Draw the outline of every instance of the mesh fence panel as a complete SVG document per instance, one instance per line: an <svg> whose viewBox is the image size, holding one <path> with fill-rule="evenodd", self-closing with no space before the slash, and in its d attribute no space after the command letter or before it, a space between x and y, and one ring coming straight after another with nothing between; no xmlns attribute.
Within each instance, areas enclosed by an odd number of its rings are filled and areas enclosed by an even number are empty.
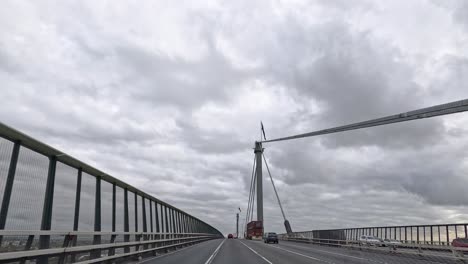
<svg viewBox="0 0 468 264"><path fill-rule="evenodd" d="M129 225L129 231L131 232L135 231L135 194L129 191L128 194L128 203Z"/></svg>
<svg viewBox="0 0 468 264"><path fill-rule="evenodd" d="M124 231L124 191L122 188L118 187L116 187L116 231L120 231L120 232Z"/></svg>
<svg viewBox="0 0 468 264"><path fill-rule="evenodd" d="M2 200L9 168L9 165L13 148L13 143L9 141L2 138L0 138L0 204Z"/></svg>
<svg viewBox="0 0 468 264"><path fill-rule="evenodd" d="M143 218L142 201L142 197L139 195L137 195L137 203L138 211L137 209L138 217L137 215L138 221L138 231L141 232L143 231Z"/></svg>
<svg viewBox="0 0 468 264"><path fill-rule="evenodd" d="M112 231L112 209L113 191L113 185L105 181L101 181L101 230L104 231Z"/></svg>
<svg viewBox="0 0 468 264"><path fill-rule="evenodd" d="M78 170L77 170L62 163L58 162L56 169L55 183L53 203L52 218L52 230L65 230L65 231L73 229L76 193L77 178Z"/></svg>
<svg viewBox="0 0 468 264"><path fill-rule="evenodd" d="M151 230L150 212L151 212L150 209L150 201L147 199L145 199L145 203L146 219L147 227L147 231L150 232Z"/></svg>
<svg viewBox="0 0 468 264"><path fill-rule="evenodd" d="M42 212L45 193L45 187L47 178L49 159L42 155L27 148L21 147L20 150L16 172L15 179L13 186L9 209L5 229L8 230L40 230Z"/></svg>
<svg viewBox="0 0 468 264"><path fill-rule="evenodd" d="M80 201L80 206L79 225L78 230L83 231L94 231L94 216L95 198L95 194L96 178L86 173L82 173L82 183Z"/></svg>
<svg viewBox="0 0 468 264"><path fill-rule="evenodd" d="M399 227L380 227L351 229L321 230L298 232L289 235L283 234L279 237L285 237L287 241L281 242L301 253L318 258L325 262L336 263L448 263L462 263L468 260L467 247L459 244L455 246L451 243L464 243L468 246L468 240L466 240L467 224L452 224L446 225L407 226Z"/></svg>

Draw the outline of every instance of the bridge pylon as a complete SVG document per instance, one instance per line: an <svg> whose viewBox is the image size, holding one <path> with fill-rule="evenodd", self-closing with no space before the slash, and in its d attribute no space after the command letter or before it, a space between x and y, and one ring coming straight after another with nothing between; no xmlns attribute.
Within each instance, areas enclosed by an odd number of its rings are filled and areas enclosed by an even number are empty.
<svg viewBox="0 0 468 264"><path fill-rule="evenodd" d="M263 223L263 193L262 162L262 158L263 150L261 142L255 142L255 146L254 151L256 158L256 183L257 205L257 221L262 221Z"/></svg>

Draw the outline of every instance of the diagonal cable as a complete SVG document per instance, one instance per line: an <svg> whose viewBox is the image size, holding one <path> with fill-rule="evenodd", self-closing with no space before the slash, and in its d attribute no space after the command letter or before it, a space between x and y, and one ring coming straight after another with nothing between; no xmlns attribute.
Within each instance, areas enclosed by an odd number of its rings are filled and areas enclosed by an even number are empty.
<svg viewBox="0 0 468 264"><path fill-rule="evenodd" d="M279 196L277 190L275 186L275 184L270 171L267 161L264 154L262 153L263 158L272 184L276 197L278 201L279 206L281 210L281 212L285 221L287 220L285 216L285 215Z"/></svg>
<svg viewBox="0 0 468 264"><path fill-rule="evenodd" d="M453 102L434 106L420 109L403 113L370 120L337 127L306 133L290 136L273 139L269 140L261 141L263 143L296 139L341 132L377 126L385 125L394 123L410 121L418 119L434 117L468 111L468 99Z"/></svg>

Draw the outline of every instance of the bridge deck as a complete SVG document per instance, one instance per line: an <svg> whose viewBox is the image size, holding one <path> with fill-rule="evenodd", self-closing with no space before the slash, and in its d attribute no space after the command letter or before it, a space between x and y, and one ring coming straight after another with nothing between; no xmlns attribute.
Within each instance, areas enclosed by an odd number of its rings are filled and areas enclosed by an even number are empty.
<svg viewBox="0 0 468 264"><path fill-rule="evenodd" d="M415 255L409 255L398 253L383 253L370 251L324 246L282 241L278 244L265 244L259 241L254 241L230 239L219 239L206 242L168 254L144 260L139 263L176 264L184 263L203 264L234 264L241 263L245 264L254 263L264 264L289 263L297 264L316 263L336 264L349 263L371 263L375 264L394 263L409 263L413 264L426 263L457 263L456 260L449 258L451 256L434 258L435 257L423 257Z"/></svg>

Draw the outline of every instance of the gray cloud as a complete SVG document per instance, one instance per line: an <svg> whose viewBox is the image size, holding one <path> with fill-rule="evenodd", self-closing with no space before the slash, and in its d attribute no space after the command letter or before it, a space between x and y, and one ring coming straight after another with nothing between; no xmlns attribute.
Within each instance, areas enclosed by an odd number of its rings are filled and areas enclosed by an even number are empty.
<svg viewBox="0 0 468 264"><path fill-rule="evenodd" d="M259 137L258 124L263 119L269 138L330 127L373 118L467 97L467 54L463 52L463 44L454 45L467 35L463 1L450 5L438 3L435 23L450 23L430 31L447 42L434 42L422 31L411 35L388 26L388 20L398 26L412 10L397 13L391 7L383 17L380 6L368 1L345 1L309 2L284 5L273 1L184 4L179 3L169 6L151 6L146 1L135 7L119 3L106 7L98 3L56 3L53 7L36 3L6 2L0 13L2 17L0 43L1 121L29 134L205 220L226 233L234 231L235 213L240 206L245 213L253 155L253 141ZM394 125L321 137L265 145L267 157L288 217L295 230L393 224L424 224L464 221L467 197L463 191L466 172L466 114ZM64 202L56 204L54 228L66 228L58 223L70 217L69 203L75 182L74 171L61 167L58 197ZM267 177L264 178L266 228L282 231L282 219ZM80 229L92 228L93 178L87 177ZM47 166L42 161L32 160L32 166L20 165L21 178L40 181ZM11 148L0 143L0 189L5 173ZM421 13L434 7L434 2L405 5L405 1L394 1L404 10L417 7ZM40 199L32 201L31 197L40 193L41 182L26 201L14 199L15 203L24 202L26 208L40 208ZM17 210L11 216L22 225L40 212L25 214ZM412 18L414 28L426 27L423 22ZM32 186L27 182L17 187L22 193ZM426 43L432 49L415 49L418 43ZM109 185L103 184L103 197L109 197ZM438 28L453 28L454 32L442 32Z"/></svg>

